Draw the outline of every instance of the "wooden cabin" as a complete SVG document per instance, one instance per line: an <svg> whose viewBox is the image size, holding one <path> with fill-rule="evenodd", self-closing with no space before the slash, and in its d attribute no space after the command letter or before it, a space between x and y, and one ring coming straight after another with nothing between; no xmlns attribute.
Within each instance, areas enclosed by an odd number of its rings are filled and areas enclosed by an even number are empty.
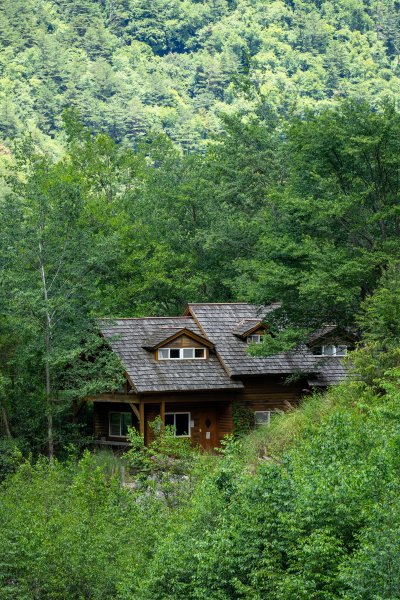
<svg viewBox="0 0 400 600"><path fill-rule="evenodd" d="M117 319L101 322L101 332L110 347L120 358L125 368L126 383L121 390L88 398L94 405L94 436L99 444L123 446L127 443L126 435L128 426L135 426L144 436L147 444L151 437L150 423L159 414L164 424L173 426L176 436L189 437L194 445L209 449L217 447L223 437L234 430L234 411L242 410L253 415L255 425L268 423L274 412L287 410L296 406L303 395L316 386L325 387L341 380L346 375L341 360L349 343L345 334L332 325L317 333L303 346L294 352L266 357L251 356L248 352L248 344L261 342L267 331L268 316L278 305L260 307L246 303L232 303L202 304L189 304L183 316ZM292 383L287 383L288 377L295 375Z"/></svg>

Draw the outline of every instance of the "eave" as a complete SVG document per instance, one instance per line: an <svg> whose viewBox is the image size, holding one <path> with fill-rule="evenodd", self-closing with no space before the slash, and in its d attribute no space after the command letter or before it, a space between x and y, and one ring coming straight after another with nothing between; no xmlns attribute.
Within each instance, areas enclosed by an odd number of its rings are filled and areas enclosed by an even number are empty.
<svg viewBox="0 0 400 600"><path fill-rule="evenodd" d="M147 350L154 351L163 346L167 344L184 335L190 338L206 347L210 349L214 349L214 344L206 338L195 333L189 329L183 328L171 335L165 338L161 339L155 343L144 343L142 347Z"/></svg>

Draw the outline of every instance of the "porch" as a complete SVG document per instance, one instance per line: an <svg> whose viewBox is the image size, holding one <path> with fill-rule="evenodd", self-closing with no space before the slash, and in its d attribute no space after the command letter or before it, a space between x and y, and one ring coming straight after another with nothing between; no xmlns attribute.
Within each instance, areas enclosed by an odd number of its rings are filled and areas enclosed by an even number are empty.
<svg viewBox="0 0 400 600"><path fill-rule="evenodd" d="M176 437L189 438L193 446L200 446L205 449L211 450L219 446L222 438L233 431L232 408L232 399L190 400L178 397L163 399L142 399L137 403L125 401L93 401L93 429L95 445L116 447L121 449L129 446L127 435L128 427L135 427L144 437L146 445L151 442L153 433L150 424L157 416L161 417L163 423L174 428Z"/></svg>

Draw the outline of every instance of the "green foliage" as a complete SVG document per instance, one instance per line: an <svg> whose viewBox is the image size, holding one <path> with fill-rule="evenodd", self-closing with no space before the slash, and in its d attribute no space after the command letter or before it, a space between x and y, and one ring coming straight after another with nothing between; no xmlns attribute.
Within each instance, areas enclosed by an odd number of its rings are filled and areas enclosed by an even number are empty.
<svg viewBox="0 0 400 600"><path fill-rule="evenodd" d="M281 306L267 317L272 336L265 336L264 343L248 348L252 354L273 354L297 346L310 332L329 322L354 327L359 306L377 287L382 272L399 254L397 227L399 113L388 103L376 110L352 100L285 125L268 112L263 123L225 116L225 130L205 154L182 156L164 135L148 138L134 151L103 134L95 135L83 127L74 110L64 113L68 147L65 157L55 161L37 152L31 136L20 140L8 170L6 197L1 201L2 229L0 240L1 281L0 292L0 350L4 358L0 368L7 390L1 393L0 408L9 419L11 434L24 437L35 451L43 450L45 421L52 417L56 450L69 434L64 427L71 400L120 386L122 368L97 335L97 317L141 316L148 314L178 314L188 301L249 301L263 304L280 299ZM50 371L51 393L46 392L46 367ZM43 270L48 284L48 299L44 299ZM44 343L46 331L50 334L48 347Z"/></svg>
<svg viewBox="0 0 400 600"><path fill-rule="evenodd" d="M399 88L399 9L396 0L365 2L351 0L311 2L224 0L105 0L101 2L77 0L3 0L0 5L0 136L6 141L28 129L40 146L58 154L64 142L61 113L72 106L78 109L87 125L97 131L105 131L116 140L135 145L148 133L166 133L184 152L206 147L208 138L222 130L221 113L263 117L275 111L283 116L302 115L310 107L323 108L341 98L352 96L369 100L375 104L387 97L397 98Z"/></svg>
<svg viewBox="0 0 400 600"><path fill-rule="evenodd" d="M133 0L0 0L0 419L0 548L0 597L6 599L110 598L127 599L272 599L398 598L400 587L398 564L400 401L399 159L400 117L394 102L399 90L398 2L217 0L168 2ZM353 378L325 396L313 396L297 410L274 418L270 426L224 442L221 457L201 456L157 420L149 447L135 429L130 432L131 448L125 457L133 473L129 488L120 486L120 461L108 453L85 454L82 460L22 462L22 451L40 454L47 444L61 455L72 441L76 456L81 430L69 421L72 400L120 386L122 367L97 334L99 317L177 314L187 301L227 301L282 302L268 322L272 335L249 351L256 356L291 349L322 324L357 325L364 333L363 343L351 357ZM235 410L236 429L243 434L252 425L248 410Z"/></svg>
<svg viewBox="0 0 400 600"><path fill-rule="evenodd" d="M148 489L163 497L169 506L175 506L183 501L191 491L196 475L196 465L198 458L197 451L192 448L190 439L177 437L172 426L163 426L161 418L157 417L150 425L152 435L152 439L148 445L144 446L144 439L135 428L130 428L128 436L131 446L124 456L134 478L139 485L141 489Z"/></svg>
<svg viewBox="0 0 400 600"><path fill-rule="evenodd" d="M105 476L95 459L88 454L77 464L72 462L64 466L55 461L52 465L43 460L34 465L26 463L1 487L0 518L0 536L2 548L0 563L0 596L5 599L32 599L39 596L44 599L89 597L99 599L107 597L129 598L129 586L134 586L146 565L156 538L166 527L164 505L149 502L143 496L139 503L133 492L119 486L119 478Z"/></svg>
<svg viewBox="0 0 400 600"><path fill-rule="evenodd" d="M280 144L284 185L276 175L266 195L266 201L256 255L239 258L238 265L242 274L236 282L240 295L260 302L281 300L281 308L268 318L275 338L265 338L265 349L271 354L294 345L309 331L317 329L323 322L354 326L354 319L361 303L376 287L382 272L390 261L397 259L399 254L398 235L398 175L400 167L398 146L400 118L393 105L387 104L377 111L363 103L348 101L335 108L312 114L301 120L295 119L288 129L287 139Z"/></svg>
<svg viewBox="0 0 400 600"><path fill-rule="evenodd" d="M250 599L396 598L400 587L400 574L397 564L398 552L400 472L400 385L390 373L380 375L379 387L365 379L350 379L326 393L309 398L296 410L276 416L270 426L257 429L249 435L225 440L219 457L197 454L174 436L170 428L163 429L159 417L153 424L154 440L147 449L136 430L129 432L132 446L126 457L135 475L128 487L120 487L119 461L107 454L85 455L81 461L71 458L65 465L40 460L36 465L24 463L5 479L0 489L0 542L3 550L0 562L0 596L6 598L61 598L68 597L161 599ZM362 319L367 335L382 341L381 354L390 354L397 343L396 315L381 302L384 295L393 293L393 300L397 300L397 262L385 274L379 290L366 302ZM387 340L388 330L395 334Z"/></svg>
<svg viewBox="0 0 400 600"><path fill-rule="evenodd" d="M272 430L264 429L264 453L253 456L254 466L251 472L244 470L249 457L246 449L243 461L243 445L228 456L195 494L184 522L158 548L142 597L179 598L266 598L318 598L363 597L374 574L371 557L359 567L374 535L374 552L378 553L385 536L376 512L390 516L391 527L398 527L394 510L400 481L397 474L399 437L397 396L386 397L382 410L364 412L353 408L354 403L361 405L359 390L347 384L324 399L320 398L304 409L302 435L294 438L294 443L282 447L279 438L288 434L282 427L287 418L295 426L295 415L283 416L280 424ZM388 575L384 566L371 586L378 597L386 590L396 590L399 583L396 569ZM393 535L393 543L380 555L379 564L383 566L394 558L397 546ZM275 460L267 453L269 444L281 449ZM210 498L204 507L204 493ZM325 402L325 411L318 407Z"/></svg>
<svg viewBox="0 0 400 600"><path fill-rule="evenodd" d="M235 434L241 436L250 432L254 427L254 412L250 408L237 403L233 404L233 411L232 415L234 427Z"/></svg>
<svg viewBox="0 0 400 600"><path fill-rule="evenodd" d="M398 261L389 264L382 276L378 286L374 293L363 302L358 318L358 322L364 333L363 342L357 353L354 353L354 368L366 383L382 393L386 390L398 389L400 377L399 365L400 361L400 273Z"/></svg>
<svg viewBox="0 0 400 600"><path fill-rule="evenodd" d="M0 438L0 482L16 470L23 460L23 454L21 448L21 443L14 439Z"/></svg>

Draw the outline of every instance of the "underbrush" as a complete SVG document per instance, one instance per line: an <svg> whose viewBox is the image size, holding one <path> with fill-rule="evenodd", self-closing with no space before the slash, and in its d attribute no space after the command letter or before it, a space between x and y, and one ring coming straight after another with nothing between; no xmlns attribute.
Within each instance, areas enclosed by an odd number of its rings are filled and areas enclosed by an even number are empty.
<svg viewBox="0 0 400 600"><path fill-rule="evenodd" d="M359 382L347 382L325 394L306 399L298 410L273 417L270 424L242 438L227 438L218 456L198 453L172 439L171 432L163 428L148 449L133 431L134 445L122 460L107 452L87 453L79 460L72 458L63 464L42 459L35 464L26 461L4 481L0 489L0 597L9 600L54 600L68 598L133 600L265 600L393 599L400 597L400 570L398 566L400 523L400 388L396 378L387 381L385 395ZM134 487L121 486L120 469L123 463L130 472Z"/></svg>
<svg viewBox="0 0 400 600"><path fill-rule="evenodd" d="M400 598L400 571L397 567L398 544L395 532L400 531L400 397L397 386L384 396L378 395L362 384L350 381L322 396L307 399L298 410L274 418L271 424L240 440L232 440L226 447L217 469L196 486L181 521L165 536L156 550L146 580L142 580L139 598L182 599L281 599ZM374 572L374 563L379 564L379 573Z"/></svg>

